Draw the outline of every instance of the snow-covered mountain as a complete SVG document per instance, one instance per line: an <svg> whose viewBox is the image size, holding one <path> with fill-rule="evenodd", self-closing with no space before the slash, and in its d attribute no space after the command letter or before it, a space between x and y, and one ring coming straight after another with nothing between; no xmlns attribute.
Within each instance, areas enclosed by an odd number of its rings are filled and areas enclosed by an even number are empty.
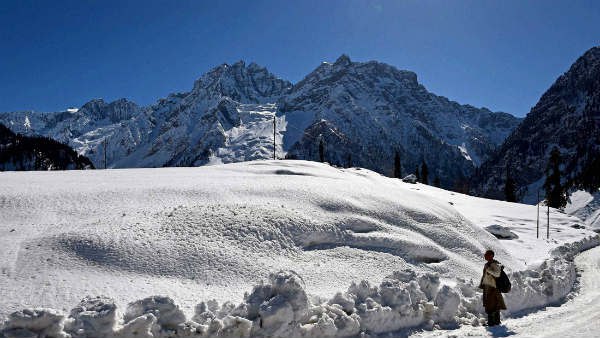
<svg viewBox="0 0 600 338"><path fill-rule="evenodd" d="M443 185L450 186L458 177L467 177L505 138L520 121L513 116L505 113L494 113L484 108L479 109L468 105L462 105L431 93L417 81L417 75L379 62L353 62L344 54L334 64L324 63L293 87L292 91L279 102L280 114L285 115L289 128L283 139L290 157L314 160L318 159L318 149L322 139L326 161L342 165L349 163L390 175L393 169L393 160L396 150L400 153L403 173L411 173L424 160L428 165L431 179L438 175Z"/></svg>
<svg viewBox="0 0 600 338"><path fill-rule="evenodd" d="M560 150L563 161L562 171L566 174L562 181L568 186L578 185L587 188L598 188L600 184L598 173L600 169L600 47L594 47L585 53L543 94L540 100L489 161L483 164L478 174L476 190L483 195L491 197L502 198L505 176L505 171L507 167L520 190L519 194L525 202L535 202L537 188L542 188L550 152L555 146Z"/></svg>
<svg viewBox="0 0 600 338"><path fill-rule="evenodd" d="M248 65L241 61L231 65L224 64L215 68L196 81L191 92L172 94L149 107L142 108L124 99L108 103L100 99L90 101L79 109L53 113L26 112L0 113L0 120L16 132L24 134L37 134L51 137L59 141L68 143L80 153L89 157L97 167L104 167L105 146L108 167L140 167L189 166L206 164L213 153L218 153L221 149L230 147L247 150L234 152L238 157L226 157L223 161L242 161L260 157L264 135L255 135L256 140L248 136L244 138L245 144L230 144L227 133L235 133L234 128L243 129L242 123L247 122L245 111L252 108L243 105L276 101L292 84L277 78L265 69L253 63ZM256 107L256 111L273 111L273 106L266 105L262 108ZM245 134L253 134L252 130Z"/></svg>
<svg viewBox="0 0 600 338"><path fill-rule="evenodd" d="M391 174L395 151L400 152L404 173L409 173L424 160L429 166L431 179L438 175L444 186L451 186L457 178L467 177L518 124L519 119L510 115L459 104L431 93L418 83L416 74L376 62L353 62L344 54L334 64L324 63L295 85L281 79L254 63L247 65L241 61L231 65L223 64L213 69L197 80L190 92L172 94L151 106L142 108L124 99L109 103L94 99L79 109L53 113L20 112L14 113L0 113L0 121L18 133L43 135L68 143L80 153L89 157L97 167L103 167L105 155L108 167L198 166L209 163L234 162L273 157L273 138L275 136L277 156L317 160L319 144L323 144L326 161L343 166L351 164L372 169L387 175Z"/></svg>
<svg viewBox="0 0 600 338"><path fill-rule="evenodd" d="M0 113L0 123L3 123L14 132L26 135L42 135L69 145L81 155L88 157L94 164L98 168L104 167L104 152L105 140L108 149L107 156L108 165L110 165L113 159L126 156L145 139L146 132L151 126L149 119L145 117L143 109L132 102L125 99L121 99L108 103L101 99L94 99L85 104L81 108L49 113L41 112L22 112Z"/></svg>

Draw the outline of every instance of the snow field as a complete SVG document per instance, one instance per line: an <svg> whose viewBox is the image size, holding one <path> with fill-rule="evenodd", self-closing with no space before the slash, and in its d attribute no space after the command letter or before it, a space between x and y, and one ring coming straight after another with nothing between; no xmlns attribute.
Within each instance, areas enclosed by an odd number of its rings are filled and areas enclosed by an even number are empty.
<svg viewBox="0 0 600 338"><path fill-rule="evenodd" d="M535 239L535 207L475 198L417 184L407 184L366 170L333 168L323 164L301 161L262 161L197 168L173 168L40 173L0 173L0 253L4 258L0 263L0 315L8 319L4 332L56 330L76 336L98 336L100 331L121 337L136 334L218 336L342 337L389 332L416 326L453 326L463 323L478 324L481 311L477 287L483 263L481 257L484 250L492 247L509 271L515 271L513 284L514 300L507 299L512 312L560 300L571 289L574 277L569 259L554 258L598 243L594 233L580 228L580 219L551 211L551 240ZM496 224L519 237L500 241L483 228ZM167 325L161 317L166 312L174 312ZM20 310L24 308L53 308L58 310ZM63 314L80 302L69 316Z"/></svg>

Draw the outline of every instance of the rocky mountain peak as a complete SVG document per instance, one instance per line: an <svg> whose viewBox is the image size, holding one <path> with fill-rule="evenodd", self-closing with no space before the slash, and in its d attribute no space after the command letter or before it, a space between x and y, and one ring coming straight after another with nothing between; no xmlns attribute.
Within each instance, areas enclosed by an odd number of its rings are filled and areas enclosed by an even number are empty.
<svg viewBox="0 0 600 338"><path fill-rule="evenodd" d="M81 110L93 111L97 110L106 106L106 102L101 98L95 98L85 103L80 109Z"/></svg>
<svg viewBox="0 0 600 338"><path fill-rule="evenodd" d="M259 103L268 101L281 95L291 87L291 83L277 77L266 69L255 63L247 64L241 60L231 65L223 64L213 69L204 75L195 82L192 92L209 99L218 99L221 97L229 97L242 103Z"/></svg>
<svg viewBox="0 0 600 338"><path fill-rule="evenodd" d="M121 98L109 103L105 102L101 97L96 99L93 99L83 105L77 112L79 115L88 117L95 120L100 120L106 118L110 119L112 123L128 119L140 112L141 108L135 103L124 98Z"/></svg>
<svg viewBox="0 0 600 338"><path fill-rule="evenodd" d="M340 83L361 83L365 85L365 89L369 90L374 89L379 85L383 84L411 89L421 90L423 89L418 82L416 73L406 70L400 70L390 65L376 61L360 62L353 62L347 55L343 54L333 63L323 63L301 81L296 84L293 91L297 91L306 86L311 87L319 86L331 88Z"/></svg>
<svg viewBox="0 0 600 338"><path fill-rule="evenodd" d="M343 54L335 61L334 65L340 67L344 67L348 66L352 64L352 62L349 56L345 54Z"/></svg>

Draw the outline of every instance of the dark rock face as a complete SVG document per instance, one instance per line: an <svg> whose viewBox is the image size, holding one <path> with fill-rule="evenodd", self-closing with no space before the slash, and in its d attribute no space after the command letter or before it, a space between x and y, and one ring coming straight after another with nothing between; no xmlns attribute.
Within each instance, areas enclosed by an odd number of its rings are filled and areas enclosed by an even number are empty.
<svg viewBox="0 0 600 338"><path fill-rule="evenodd" d="M127 120L138 114L141 110L139 106L132 102L122 98L118 100L108 103L101 99L94 99L85 104L79 109L78 113L90 117L92 117L96 120L109 119L112 123L116 123L120 121Z"/></svg>
<svg viewBox="0 0 600 338"><path fill-rule="evenodd" d="M506 140L495 155L488 161L483 164L476 177L475 192L488 197L503 198L501 192L504 185L506 167L508 167L519 188L519 195L525 202L535 202L534 194L545 178L545 172L551 150L555 146L560 150L564 165L562 170L565 174L563 181L568 187L577 186L590 187L594 185L594 175L598 177L598 171L594 172L593 168L599 164L600 152L600 47L595 47L589 50L574 63L568 71L559 77L556 81L542 96L539 101L522 122Z"/></svg>

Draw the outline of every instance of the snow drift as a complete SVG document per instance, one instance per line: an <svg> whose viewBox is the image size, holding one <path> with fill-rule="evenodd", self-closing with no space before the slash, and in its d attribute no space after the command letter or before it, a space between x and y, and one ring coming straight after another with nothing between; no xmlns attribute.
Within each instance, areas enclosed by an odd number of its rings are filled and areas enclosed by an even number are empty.
<svg viewBox="0 0 600 338"><path fill-rule="evenodd" d="M281 271L271 274L267 282L256 285L240 304L226 302L220 306L215 299L198 304L190 321L170 297L158 296L150 297L130 303L121 318L113 300L106 297L87 297L67 316L50 309L28 309L12 313L0 332L7 337L204 337L369 337L410 328L456 327L460 324L480 325L484 320L479 291L473 282L460 279L452 286L443 284L438 273L418 273L409 269L395 272L376 286L368 282L352 283L346 292L339 292L327 300L310 300L302 277L292 271ZM576 278L572 257L568 255L553 258L543 263L538 269L515 272L510 277L513 284L513 290L505 295L509 310L513 313L559 301L571 291ZM561 248L572 254L600 243L596 237L583 240L580 244Z"/></svg>

